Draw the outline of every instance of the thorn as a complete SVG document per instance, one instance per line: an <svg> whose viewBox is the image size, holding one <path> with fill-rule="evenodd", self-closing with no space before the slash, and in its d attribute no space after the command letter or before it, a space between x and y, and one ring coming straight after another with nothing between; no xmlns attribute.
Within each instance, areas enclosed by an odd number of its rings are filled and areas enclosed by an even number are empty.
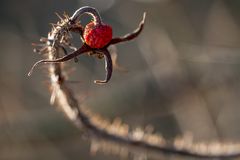
<svg viewBox="0 0 240 160"><path fill-rule="evenodd" d="M50 99L50 103L52 106L55 102L56 98L56 88L54 87L52 91L52 93Z"/></svg>
<svg viewBox="0 0 240 160"><path fill-rule="evenodd" d="M48 38L42 37L40 38L40 42L47 42L48 40Z"/></svg>
<svg viewBox="0 0 240 160"><path fill-rule="evenodd" d="M66 19L70 20L68 19L70 18L68 14L64 11L63 15Z"/></svg>
<svg viewBox="0 0 240 160"><path fill-rule="evenodd" d="M38 46L38 44L37 43L33 43L30 45L34 46Z"/></svg>
<svg viewBox="0 0 240 160"><path fill-rule="evenodd" d="M35 47L45 47L47 45L45 44L34 43L30 44Z"/></svg>
<svg viewBox="0 0 240 160"><path fill-rule="evenodd" d="M56 12L55 11L56 16L62 21L63 21L63 18Z"/></svg>
<svg viewBox="0 0 240 160"><path fill-rule="evenodd" d="M56 29L56 28L55 24L51 23L49 23L52 27L55 31Z"/></svg>
<svg viewBox="0 0 240 160"><path fill-rule="evenodd" d="M58 24L50 23L49 24L55 27L60 26Z"/></svg>
<svg viewBox="0 0 240 160"><path fill-rule="evenodd" d="M38 49L34 48L33 51L35 53L39 53L41 51Z"/></svg>

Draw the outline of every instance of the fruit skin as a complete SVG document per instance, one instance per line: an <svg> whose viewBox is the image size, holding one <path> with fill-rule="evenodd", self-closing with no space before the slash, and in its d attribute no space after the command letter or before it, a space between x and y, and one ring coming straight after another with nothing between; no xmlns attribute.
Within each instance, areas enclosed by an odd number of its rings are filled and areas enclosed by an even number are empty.
<svg viewBox="0 0 240 160"><path fill-rule="evenodd" d="M96 24L93 22L91 22L87 24L84 30L83 38L84 38L86 44L90 46L92 48L102 48L108 44L112 39L112 27L108 25L102 23L100 24Z"/></svg>

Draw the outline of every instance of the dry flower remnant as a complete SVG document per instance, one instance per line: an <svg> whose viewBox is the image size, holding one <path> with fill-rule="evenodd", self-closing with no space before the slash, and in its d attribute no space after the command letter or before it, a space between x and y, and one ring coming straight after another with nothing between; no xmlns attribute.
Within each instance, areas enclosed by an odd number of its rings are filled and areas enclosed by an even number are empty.
<svg viewBox="0 0 240 160"><path fill-rule="evenodd" d="M64 57L52 60L48 59L44 59L39 61L34 64L30 71L28 75L30 76L34 68L41 63L58 63L67 61L80 55L84 53L89 53L89 55L94 56L100 59L105 58L105 65L106 75L104 80L95 80L94 82L98 84L102 84L106 83L111 79L112 73L113 64L111 56L108 50L108 46L131 40L137 37L141 32L143 28L145 20L146 13L144 13L143 18L139 25L137 29L131 33L124 35L126 36L120 37L112 38L112 28L110 25L104 24L98 11L92 7L86 6L79 9L69 18L66 14L64 19L61 18L61 23L53 24L55 29L58 33L46 41L52 41L52 45L60 46L66 54ZM71 32L79 33L83 42L83 46L78 49L70 45L69 38L67 38ZM84 14L88 14L93 17L93 21L89 23L84 27L80 24L79 19ZM71 54L67 54L65 46L69 47L74 50ZM62 36L62 40L60 40L60 43L55 40L59 37L57 36Z"/></svg>

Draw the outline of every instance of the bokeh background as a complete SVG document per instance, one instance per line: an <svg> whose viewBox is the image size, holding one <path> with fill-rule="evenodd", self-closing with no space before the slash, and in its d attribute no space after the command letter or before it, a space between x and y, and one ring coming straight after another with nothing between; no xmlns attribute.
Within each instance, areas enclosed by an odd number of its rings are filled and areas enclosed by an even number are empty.
<svg viewBox="0 0 240 160"><path fill-rule="evenodd" d="M115 36L123 35L135 29L142 18L143 11L147 12L146 24L144 30L138 38L128 43L117 45L118 61L121 66L126 68L129 72L114 71L112 79L107 85L95 85L92 80L104 78L104 62L88 56L80 56L78 64L71 61L67 63L70 72L74 70L69 76L69 81L81 81L77 83L69 83L81 102L94 111L110 119L117 117L134 127L153 125L155 130L170 141L176 137L187 134L192 135L194 142L211 141L221 141L240 142L240 128L238 124L240 120L240 80L240 0L120 0L43 0L39 1L33 0L0 0L0 44L1 48L0 65L0 160L39 160L48 159L69 160L90 159L94 160L121 159L117 156L103 154L91 155L89 151L90 143L86 140L82 140L78 130L54 107L49 104L50 95L48 87L49 82L46 73L46 68L42 67L37 68L31 77L27 77L27 73L33 63L41 58L39 54L33 53L31 43L38 42L39 38L47 35L51 28L49 24L58 20L54 13L57 12L61 14L65 11L71 15L78 8L85 5L96 7L100 12L104 21L113 26ZM81 46L80 41L75 34L75 46ZM90 21L89 17L85 16L83 22Z"/></svg>

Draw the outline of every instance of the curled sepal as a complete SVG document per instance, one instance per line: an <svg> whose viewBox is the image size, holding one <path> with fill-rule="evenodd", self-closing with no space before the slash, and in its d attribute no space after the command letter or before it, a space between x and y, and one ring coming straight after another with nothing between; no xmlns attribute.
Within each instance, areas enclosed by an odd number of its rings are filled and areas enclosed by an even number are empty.
<svg viewBox="0 0 240 160"><path fill-rule="evenodd" d="M46 63L58 63L67 61L73 58L76 58L77 56L82 54L91 50L92 49L87 46L87 45L83 45L82 47L75 51L70 54L66 55L63 57L57 59L49 60L51 59L46 59L40 60L34 64L28 74L29 77L32 73L35 67L39 65L39 64Z"/></svg>
<svg viewBox="0 0 240 160"><path fill-rule="evenodd" d="M92 16L94 20L95 23L97 24L101 24L102 22L101 17L99 13L95 8L89 6L85 6L80 8L76 11L75 12L70 19L71 20L73 24L77 22L83 14L88 14Z"/></svg>
<svg viewBox="0 0 240 160"><path fill-rule="evenodd" d="M105 63L105 67L106 73L105 80L95 80L94 83L99 84L104 84L108 82L111 78L112 74L112 59L110 54L108 50L106 49L102 49L104 50L98 50L98 52L102 53L104 55Z"/></svg>
<svg viewBox="0 0 240 160"><path fill-rule="evenodd" d="M112 39L109 43L108 46L111 45L116 44L122 42L129 41L135 38L140 34L143 29L145 22L146 12L144 12L142 21L140 23L138 28L136 29L131 33L129 33L121 37L117 37Z"/></svg>

